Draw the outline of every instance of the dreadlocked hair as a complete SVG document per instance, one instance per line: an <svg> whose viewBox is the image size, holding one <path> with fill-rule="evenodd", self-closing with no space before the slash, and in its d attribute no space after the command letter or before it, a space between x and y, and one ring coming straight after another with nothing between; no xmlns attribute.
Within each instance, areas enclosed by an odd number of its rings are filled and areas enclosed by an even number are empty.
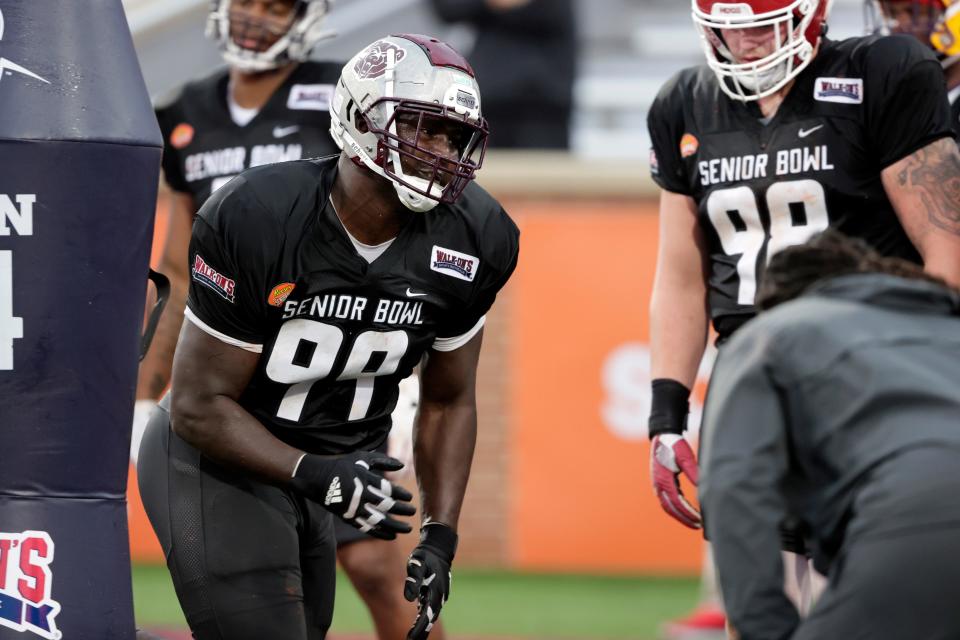
<svg viewBox="0 0 960 640"><path fill-rule="evenodd" d="M949 288L944 281L923 271L922 267L902 259L882 256L861 239L849 237L832 228L814 236L805 244L786 248L772 257L761 281L756 298L756 304L762 311L798 297L819 280L857 273L881 273L909 279L923 280Z"/></svg>

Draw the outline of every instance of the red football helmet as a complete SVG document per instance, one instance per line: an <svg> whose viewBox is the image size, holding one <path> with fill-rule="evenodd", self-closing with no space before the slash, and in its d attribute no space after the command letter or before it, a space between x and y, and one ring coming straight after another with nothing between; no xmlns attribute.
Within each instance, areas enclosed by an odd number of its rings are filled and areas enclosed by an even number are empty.
<svg viewBox="0 0 960 640"><path fill-rule="evenodd" d="M722 90L732 98L743 101L753 101L773 94L793 79L812 61L815 49L823 35L827 11L831 0L692 0L692 14L709 65L718 76ZM760 59L738 60L728 48L723 32L727 30L740 30L772 27L776 45L772 52Z"/></svg>

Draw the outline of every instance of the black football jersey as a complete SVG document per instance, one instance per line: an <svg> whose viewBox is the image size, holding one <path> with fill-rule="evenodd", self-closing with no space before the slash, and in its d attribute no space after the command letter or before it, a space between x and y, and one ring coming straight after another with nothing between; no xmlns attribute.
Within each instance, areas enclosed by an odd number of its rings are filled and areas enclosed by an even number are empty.
<svg viewBox="0 0 960 640"><path fill-rule="evenodd" d="M787 246L798 244L829 226L864 240L885 255L921 261L903 229L881 183L882 170L935 140L953 134L943 71L930 50L909 36L871 37L834 42L825 39L815 60L801 73L773 119L764 124L758 105L732 100L723 93L715 75L707 66L685 69L664 85L649 112L648 125L653 145L650 162L654 180L664 189L694 198L709 250L709 303L715 327L723 338L752 316L757 283L770 255Z"/></svg>
<svg viewBox="0 0 960 640"><path fill-rule="evenodd" d="M191 279L186 317L219 339L263 355L240 403L280 439L312 453L331 454L377 447L386 437L397 398L399 381L408 376L428 349L450 350L481 327L482 319L514 269L518 255L519 230L501 206L479 186L472 182L456 203L413 216L385 252L371 263L359 256L328 199L336 172L336 156L267 166L248 171L214 194L196 216L190 248Z"/></svg>
<svg viewBox="0 0 960 640"><path fill-rule="evenodd" d="M206 78L187 84L172 96L159 102L156 112L164 140L163 167L165 179L173 190L192 195L198 209L215 190L246 169L276 162L323 156L339 152L330 134L329 106L343 64L311 61L299 64L251 121L242 127L233 122L227 101L228 71L222 68Z"/></svg>

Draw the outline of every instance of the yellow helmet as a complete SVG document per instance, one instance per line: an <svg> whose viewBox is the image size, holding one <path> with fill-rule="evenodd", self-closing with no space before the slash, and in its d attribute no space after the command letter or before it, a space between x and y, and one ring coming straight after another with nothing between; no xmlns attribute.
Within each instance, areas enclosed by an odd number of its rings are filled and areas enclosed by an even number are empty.
<svg viewBox="0 0 960 640"><path fill-rule="evenodd" d="M945 8L940 18L937 22L930 36L930 43L938 53L949 58L960 55L960 0L942 0Z"/></svg>

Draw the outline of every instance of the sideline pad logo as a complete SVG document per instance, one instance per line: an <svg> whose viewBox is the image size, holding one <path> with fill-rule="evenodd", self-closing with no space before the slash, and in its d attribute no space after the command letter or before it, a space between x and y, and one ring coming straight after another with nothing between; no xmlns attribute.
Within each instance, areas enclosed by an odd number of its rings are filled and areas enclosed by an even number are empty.
<svg viewBox="0 0 960 640"><path fill-rule="evenodd" d="M5 76L15 73L22 74L40 81L49 84L49 81L16 63L0 56L0 83ZM4 33L4 20L2 10L0 10L0 41L2 41Z"/></svg>
<svg viewBox="0 0 960 640"><path fill-rule="evenodd" d="M0 533L0 627L6 627L21 632L29 632L47 640L60 640L62 633L57 629L55 619L61 609L60 604L51 598L53 576L50 566L54 558L54 543L46 531L25 531L21 533Z"/></svg>

